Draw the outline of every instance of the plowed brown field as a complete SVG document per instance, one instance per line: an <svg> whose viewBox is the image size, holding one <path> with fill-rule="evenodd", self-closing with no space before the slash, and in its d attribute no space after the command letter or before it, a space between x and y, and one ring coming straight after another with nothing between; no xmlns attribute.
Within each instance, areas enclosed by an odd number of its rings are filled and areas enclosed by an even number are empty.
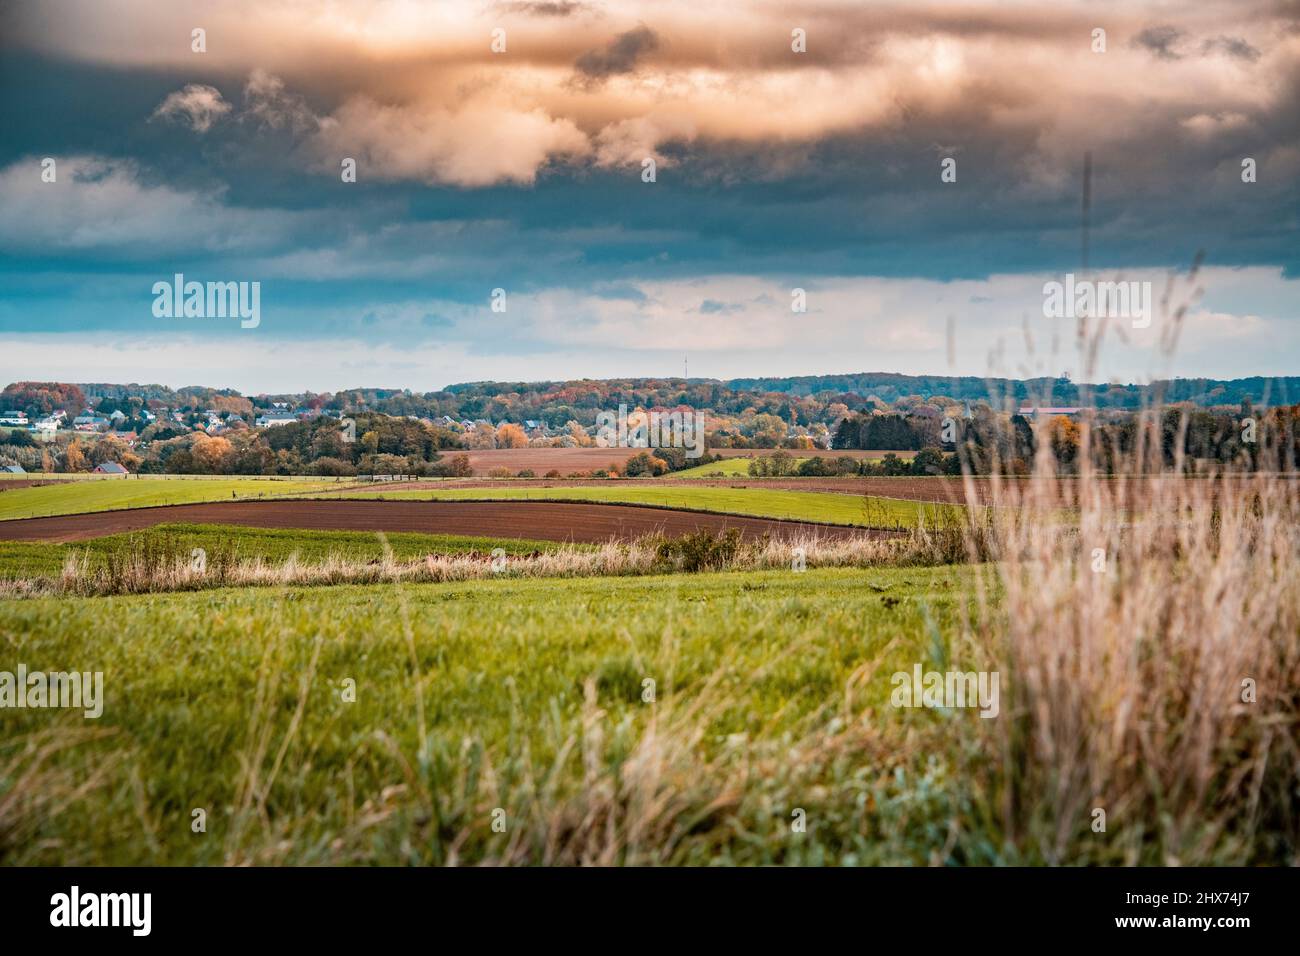
<svg viewBox="0 0 1300 956"><path fill-rule="evenodd" d="M627 505L521 501L477 502L369 501L360 500L298 500L196 504L120 510L86 514L0 521L0 540L71 541L142 529L165 523L222 524L253 527L410 532L598 543L613 539L627 540L656 532L673 536L705 529L718 532L735 527L749 538L767 533L775 537L817 536L839 538L863 535L878 537L888 533L814 524Z"/></svg>

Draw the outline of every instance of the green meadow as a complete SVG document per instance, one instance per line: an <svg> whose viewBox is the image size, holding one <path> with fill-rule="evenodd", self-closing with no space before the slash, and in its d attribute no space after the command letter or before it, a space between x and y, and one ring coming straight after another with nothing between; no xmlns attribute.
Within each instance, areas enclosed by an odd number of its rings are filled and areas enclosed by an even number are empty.
<svg viewBox="0 0 1300 956"><path fill-rule="evenodd" d="M340 487L334 479L292 481L264 478L225 478L209 480L123 478L119 479L69 481L37 487L0 489L0 520L96 512L119 509L281 496L298 492Z"/></svg>
<svg viewBox="0 0 1300 956"><path fill-rule="evenodd" d="M67 710L9 710L0 747L0 861L10 864L437 863L463 862L864 863L988 862L996 847L963 834L945 842L941 826L963 799L947 758L917 749L918 736L976 716L889 708L889 673L946 656L957 591L969 568L729 573L622 579L502 580L449 584L238 590L128 597L0 601L0 669L103 672L103 715L93 720ZM895 745L838 755L816 752L866 709ZM804 833L791 832L796 807L813 822ZM204 811L205 831L194 832L195 809Z"/></svg>
<svg viewBox="0 0 1300 956"><path fill-rule="evenodd" d="M705 478L721 476L728 477L748 477L751 458L727 458L704 465L700 465L670 473L667 477L675 479ZM795 459L796 466L806 459Z"/></svg>
<svg viewBox="0 0 1300 956"><path fill-rule="evenodd" d="M429 554L489 553L499 547L511 555L553 550L560 546L554 542L413 533L388 533L382 536L369 532L270 529L177 523L71 543L0 541L0 578L50 577L58 575L70 555L92 567L103 567L110 558L149 552L188 552L197 547L213 555L224 552L235 560L256 559L279 563L295 557L299 562L320 562L332 557L356 561L378 561L384 557L386 546L397 560L413 560Z"/></svg>

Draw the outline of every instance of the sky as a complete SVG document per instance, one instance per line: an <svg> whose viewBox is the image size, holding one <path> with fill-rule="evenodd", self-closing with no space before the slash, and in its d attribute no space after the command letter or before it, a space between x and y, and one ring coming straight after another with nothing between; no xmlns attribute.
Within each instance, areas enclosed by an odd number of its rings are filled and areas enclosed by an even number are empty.
<svg viewBox="0 0 1300 956"><path fill-rule="evenodd" d="M0 379L228 386L249 393L373 386L431 390L459 381L681 376L718 378L886 371L920 374L1039 375L1140 382L1172 375L1222 377L1300 374L1300 7L1298 0L1033 3L649 0L426 3L415 0L0 0ZM1044 283L1079 279L1151 283L1152 321L1045 316ZM259 282L260 318L254 328L228 316L156 315L154 286L179 274L189 282ZM1091 156L1086 266L1082 225L1085 153Z"/></svg>

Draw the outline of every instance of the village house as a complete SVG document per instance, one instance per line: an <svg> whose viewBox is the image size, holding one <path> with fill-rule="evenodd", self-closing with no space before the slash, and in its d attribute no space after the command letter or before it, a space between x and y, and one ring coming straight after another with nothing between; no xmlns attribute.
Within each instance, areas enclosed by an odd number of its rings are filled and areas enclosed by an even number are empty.
<svg viewBox="0 0 1300 956"><path fill-rule="evenodd" d="M107 428L110 421L106 418L89 414L83 414L74 419L73 424L75 430L85 432L95 432L103 430Z"/></svg>
<svg viewBox="0 0 1300 956"><path fill-rule="evenodd" d="M1082 407L1043 407L1025 406L1018 409L1018 414L1025 417L1054 417L1058 416L1077 417L1082 411Z"/></svg>
<svg viewBox="0 0 1300 956"><path fill-rule="evenodd" d="M255 421L256 428L266 428L293 423L297 421L296 417L286 412L272 412L259 416Z"/></svg>

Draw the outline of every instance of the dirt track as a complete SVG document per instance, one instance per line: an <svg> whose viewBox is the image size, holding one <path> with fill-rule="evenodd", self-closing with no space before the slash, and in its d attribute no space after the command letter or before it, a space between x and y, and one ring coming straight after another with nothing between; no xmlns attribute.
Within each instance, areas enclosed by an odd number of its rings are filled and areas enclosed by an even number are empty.
<svg viewBox="0 0 1300 956"><path fill-rule="evenodd" d="M252 527L435 533L593 543L659 533L674 536L702 529L718 531L737 527L747 537L768 533L776 537L813 536L838 538L873 533L859 529L627 505L547 502L449 502L322 500L210 503L121 510L86 514L0 521L0 539L39 541L73 541L147 528L162 523L226 524Z"/></svg>

